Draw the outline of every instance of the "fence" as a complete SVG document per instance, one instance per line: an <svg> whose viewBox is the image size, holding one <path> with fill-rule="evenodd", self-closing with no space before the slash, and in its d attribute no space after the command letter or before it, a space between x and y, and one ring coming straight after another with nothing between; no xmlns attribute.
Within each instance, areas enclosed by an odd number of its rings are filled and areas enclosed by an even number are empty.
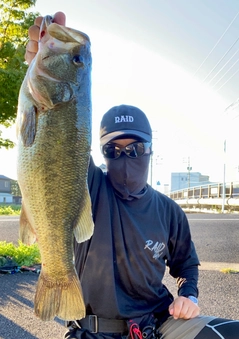
<svg viewBox="0 0 239 339"><path fill-rule="evenodd" d="M225 191L223 183L213 183L205 185L198 186L186 188L176 191L171 192L167 195L177 202L181 207L188 208L197 208L218 209L222 207L228 210L239 210L239 182L232 182L228 183L225 183Z"/></svg>

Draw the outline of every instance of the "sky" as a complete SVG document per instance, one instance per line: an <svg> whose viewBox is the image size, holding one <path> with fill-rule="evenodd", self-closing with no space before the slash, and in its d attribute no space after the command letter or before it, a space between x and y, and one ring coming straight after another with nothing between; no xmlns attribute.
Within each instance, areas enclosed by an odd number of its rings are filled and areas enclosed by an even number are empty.
<svg viewBox="0 0 239 339"><path fill-rule="evenodd" d="M226 181L239 180L239 174L237 168L239 161L236 136L239 122L237 105L225 114L225 109L238 100L239 69L237 63L239 12L239 0L91 0L85 1L37 0L33 11L39 11L42 15L53 14L57 11L64 11L67 17L66 25L86 33L91 39L93 60L92 79L93 132L92 153L96 164L100 165L103 161L99 148L99 125L103 114L111 107L122 103L137 106L147 114L153 130L153 187L159 180L161 185L170 183L171 172L186 171L189 163L193 171L209 176L211 181L223 181L223 165L226 161ZM16 148L12 150L0 150L0 173L16 180ZM11 137L15 142L15 126L3 132L3 137ZM223 151L224 140L227 142L226 157Z"/></svg>

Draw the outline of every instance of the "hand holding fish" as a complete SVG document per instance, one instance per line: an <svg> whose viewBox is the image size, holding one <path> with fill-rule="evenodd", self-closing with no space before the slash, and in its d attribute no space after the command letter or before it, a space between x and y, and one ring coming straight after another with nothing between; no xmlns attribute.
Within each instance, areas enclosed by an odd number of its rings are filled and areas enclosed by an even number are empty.
<svg viewBox="0 0 239 339"><path fill-rule="evenodd" d="M25 60L26 60L29 65L35 56L38 50L38 42L39 38L40 28L43 18L44 17L40 16L35 19L34 25L30 27L28 32L29 36L29 41L26 47ZM66 18L64 13L60 12L56 12L53 18L52 22L56 23L60 25L65 26Z"/></svg>

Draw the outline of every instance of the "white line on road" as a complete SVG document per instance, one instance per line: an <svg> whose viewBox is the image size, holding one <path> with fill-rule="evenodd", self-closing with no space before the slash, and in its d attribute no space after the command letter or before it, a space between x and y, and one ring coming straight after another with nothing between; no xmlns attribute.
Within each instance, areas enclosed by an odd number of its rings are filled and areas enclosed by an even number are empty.
<svg viewBox="0 0 239 339"><path fill-rule="evenodd" d="M3 219L0 218L0 222L6 222L15 221L19 221L19 218Z"/></svg>

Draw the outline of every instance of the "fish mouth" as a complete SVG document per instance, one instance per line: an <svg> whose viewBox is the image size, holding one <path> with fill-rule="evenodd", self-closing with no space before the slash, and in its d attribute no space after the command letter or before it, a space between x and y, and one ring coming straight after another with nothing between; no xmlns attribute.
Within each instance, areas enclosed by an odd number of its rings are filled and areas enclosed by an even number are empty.
<svg viewBox="0 0 239 339"><path fill-rule="evenodd" d="M83 45L88 44L90 45L90 40L87 34L77 30L64 26L58 24L53 22L53 18L48 15L43 18L43 20L41 24L39 35L39 42L46 43L46 42L50 37L54 38L59 41L57 42L70 43L74 43Z"/></svg>
<svg viewBox="0 0 239 339"><path fill-rule="evenodd" d="M68 42L72 43L76 43L84 45L85 44L90 43L90 40L87 34L84 33L64 26L59 25L55 23L51 23L47 28L49 35L58 40L65 43Z"/></svg>
<svg viewBox="0 0 239 339"><path fill-rule="evenodd" d="M43 18L40 28L39 36L39 40L41 40L46 35L48 28L52 23L53 22L53 18L49 15L47 15Z"/></svg>

